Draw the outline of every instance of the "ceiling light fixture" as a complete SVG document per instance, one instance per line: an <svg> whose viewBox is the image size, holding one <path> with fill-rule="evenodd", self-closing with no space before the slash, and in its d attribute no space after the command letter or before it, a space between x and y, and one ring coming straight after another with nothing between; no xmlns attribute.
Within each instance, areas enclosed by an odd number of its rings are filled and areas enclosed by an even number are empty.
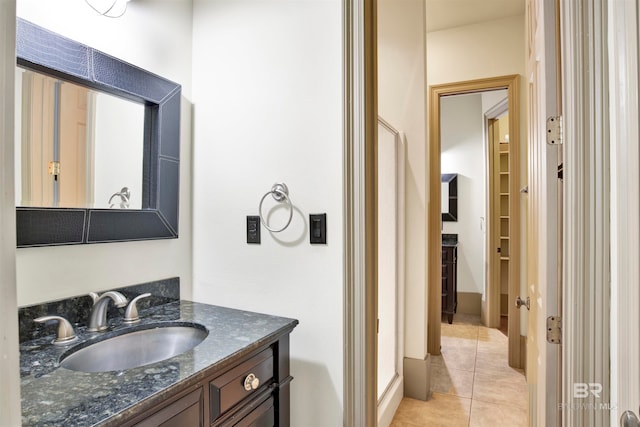
<svg viewBox="0 0 640 427"><path fill-rule="evenodd" d="M106 17L113 18L118 18L124 15L127 9L127 5L130 0L85 0L86 3L95 11L99 14Z"/></svg>

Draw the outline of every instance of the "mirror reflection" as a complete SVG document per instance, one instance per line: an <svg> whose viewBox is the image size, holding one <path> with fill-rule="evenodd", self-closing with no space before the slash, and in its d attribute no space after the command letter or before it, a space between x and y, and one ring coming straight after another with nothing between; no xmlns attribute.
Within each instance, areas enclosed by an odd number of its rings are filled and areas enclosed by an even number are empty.
<svg viewBox="0 0 640 427"><path fill-rule="evenodd" d="M16 206L32 207L142 209L143 150L145 110L144 105L29 70L18 68L16 74L16 166Z"/></svg>
<svg viewBox="0 0 640 427"><path fill-rule="evenodd" d="M442 221L457 221L458 214L457 203L457 174L445 174L441 174L441 209Z"/></svg>

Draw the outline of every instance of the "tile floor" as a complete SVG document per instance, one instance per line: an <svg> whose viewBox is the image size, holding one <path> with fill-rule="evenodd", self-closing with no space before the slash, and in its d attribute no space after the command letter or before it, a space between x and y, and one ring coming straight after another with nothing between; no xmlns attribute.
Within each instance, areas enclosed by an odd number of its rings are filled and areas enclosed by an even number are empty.
<svg viewBox="0 0 640 427"><path fill-rule="evenodd" d="M426 402L407 398L403 398L390 427L443 426L497 427L502 426L515 427L528 425L528 392L523 370L509 368L507 361L507 337L497 329L491 329L480 325L479 316L455 315L452 326L445 321L442 324L442 356L432 356L431 375L432 399Z"/></svg>

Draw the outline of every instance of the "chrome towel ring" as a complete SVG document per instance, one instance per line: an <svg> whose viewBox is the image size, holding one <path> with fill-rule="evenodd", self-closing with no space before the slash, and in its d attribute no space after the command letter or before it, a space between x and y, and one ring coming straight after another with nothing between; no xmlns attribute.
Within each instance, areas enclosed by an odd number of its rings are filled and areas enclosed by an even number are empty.
<svg viewBox="0 0 640 427"><path fill-rule="evenodd" d="M264 194L260 201L259 206L259 213L260 219L265 228L270 231L275 233L280 232L286 229L290 224L292 219L293 213L293 207L290 199L288 195L289 191L285 183L276 183L272 186L271 190ZM283 202L287 203L289 208L289 216L287 221L283 227L279 229L271 228L267 222L264 218L262 214L262 207L263 203L266 198L270 193L276 202Z"/></svg>
<svg viewBox="0 0 640 427"><path fill-rule="evenodd" d="M130 198L131 195L128 187L123 187L120 191L113 194L109 199L108 203L112 209L117 203L120 209L124 209L129 208ZM112 203L112 202L115 197L120 197L120 202Z"/></svg>

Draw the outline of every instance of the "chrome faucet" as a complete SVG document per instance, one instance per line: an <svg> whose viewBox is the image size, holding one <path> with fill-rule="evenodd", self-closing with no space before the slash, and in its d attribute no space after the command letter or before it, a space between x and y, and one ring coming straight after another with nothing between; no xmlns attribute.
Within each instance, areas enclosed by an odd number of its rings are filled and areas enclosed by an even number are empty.
<svg viewBox="0 0 640 427"><path fill-rule="evenodd" d="M98 332L107 329L107 308L110 301L113 300L115 307L123 307L127 305L128 301L126 297L117 291L109 291L99 296L95 293L89 293L94 302L90 317L87 331L94 332Z"/></svg>
<svg viewBox="0 0 640 427"><path fill-rule="evenodd" d="M78 340L78 339L70 322L66 319L64 317L52 315L47 315L49 316L44 316L34 319L35 322L41 323L45 323L51 321L57 321L58 323L57 335L53 342L54 345L66 345L74 342Z"/></svg>
<svg viewBox="0 0 640 427"><path fill-rule="evenodd" d="M139 295L132 299L127 306L125 312L123 323L127 324L131 324L139 322L140 320L137 307L137 302L140 300L151 296L151 293L145 293L140 295Z"/></svg>

